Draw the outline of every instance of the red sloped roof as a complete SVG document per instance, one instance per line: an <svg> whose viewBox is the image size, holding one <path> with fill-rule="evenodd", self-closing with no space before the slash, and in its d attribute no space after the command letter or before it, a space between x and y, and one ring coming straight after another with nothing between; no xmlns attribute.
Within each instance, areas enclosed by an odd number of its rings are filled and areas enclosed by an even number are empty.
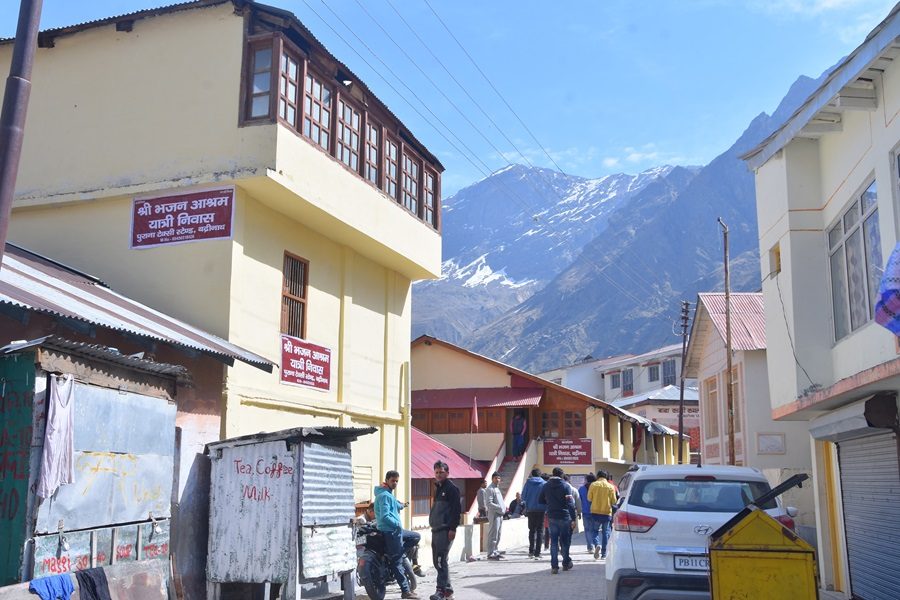
<svg viewBox="0 0 900 600"><path fill-rule="evenodd" d="M761 293L732 293L730 298L732 322L732 346L734 350L759 350L766 349L766 334L763 298ZM726 336L726 322L725 299L724 293L700 293L699 297L706 309L716 329L724 340Z"/></svg>
<svg viewBox="0 0 900 600"><path fill-rule="evenodd" d="M466 479L474 478L483 479L487 467L480 461L475 460L447 446L438 440L428 435L413 426L411 432L411 479L431 479L434 475L433 464L440 459L448 464L451 478Z"/></svg>
<svg viewBox="0 0 900 600"><path fill-rule="evenodd" d="M472 408L476 397L478 408L502 407L537 406L545 390L541 387L516 387L514 388L467 388L428 390L416 390L412 392L412 409Z"/></svg>

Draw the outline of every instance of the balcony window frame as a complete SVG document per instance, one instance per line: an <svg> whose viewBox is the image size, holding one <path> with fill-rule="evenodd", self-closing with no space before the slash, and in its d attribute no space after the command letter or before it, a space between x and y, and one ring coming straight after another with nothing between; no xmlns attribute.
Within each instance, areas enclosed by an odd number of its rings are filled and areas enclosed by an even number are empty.
<svg viewBox="0 0 900 600"><path fill-rule="evenodd" d="M398 139L391 135L387 135L383 133L383 142L382 146L383 150L383 190L385 194L396 202L401 203L401 184L402 178L401 167L402 145ZM396 156L393 160L390 155L390 151L392 147L396 150ZM394 177L391 176L391 166L394 166ZM391 185L393 185L393 193L391 190Z"/></svg>
<svg viewBox="0 0 900 600"><path fill-rule="evenodd" d="M351 100L349 94L339 94L336 100L337 114L334 137L335 150L334 155L345 167L356 173L360 172L363 160L362 149L367 147L364 143L364 133L365 127L364 112L357 103ZM351 137L355 135L357 141L355 151L352 147L345 144L343 139L344 127L349 127ZM342 149L347 147L352 157L355 153L356 167L344 160ZM344 107L348 107L351 112L351 121L349 125L344 118ZM354 112L359 122L355 130L352 125L352 119Z"/></svg>
<svg viewBox="0 0 900 600"><path fill-rule="evenodd" d="M363 168L362 177L379 189L383 189L382 179L383 169L382 158L384 151L384 127L380 122L372 118L366 118L364 142L365 152L363 162ZM376 141L372 143L372 132L374 131L377 137ZM373 169L374 171L374 179L370 176ZM373 150L375 155L372 161L372 154Z"/></svg>
<svg viewBox="0 0 900 600"><path fill-rule="evenodd" d="M244 53L240 94L240 103L241 107L239 125L246 125L271 122L274 118L276 104L275 99L278 81L278 73L274 66L274 57L279 55L280 44L277 36L263 35L248 38ZM264 94L268 95L268 112L263 115L253 115L253 100L257 97L262 97L264 93L253 93L252 88L255 76L267 72L257 68L256 63L257 51L267 48L272 52L268 70L269 74L269 90Z"/></svg>
<svg viewBox="0 0 900 600"><path fill-rule="evenodd" d="M304 75L303 98L303 108L300 132L303 137L311 142L319 149L333 156L332 150L336 128L332 126L335 117L334 110L337 94L335 82L324 76L318 71L307 66ZM323 90L328 90L329 99L327 103L316 97L317 84ZM313 113L316 106L320 107L319 117L315 118ZM313 124L318 128L318 138L313 137ZM328 121L325 125L322 120L322 114L328 114ZM327 138L323 144L322 139L323 131ZM307 132L307 118L310 122L309 132Z"/></svg>

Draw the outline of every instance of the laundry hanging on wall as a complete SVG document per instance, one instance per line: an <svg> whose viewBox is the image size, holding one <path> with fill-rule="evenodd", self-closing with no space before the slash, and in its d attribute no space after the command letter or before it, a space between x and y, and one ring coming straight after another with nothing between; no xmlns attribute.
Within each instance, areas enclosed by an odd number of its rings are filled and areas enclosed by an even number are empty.
<svg viewBox="0 0 900 600"><path fill-rule="evenodd" d="M62 484L70 484L74 482L74 399L75 381L73 375L51 375L48 392L46 426L40 472L36 493L40 498L49 498Z"/></svg>

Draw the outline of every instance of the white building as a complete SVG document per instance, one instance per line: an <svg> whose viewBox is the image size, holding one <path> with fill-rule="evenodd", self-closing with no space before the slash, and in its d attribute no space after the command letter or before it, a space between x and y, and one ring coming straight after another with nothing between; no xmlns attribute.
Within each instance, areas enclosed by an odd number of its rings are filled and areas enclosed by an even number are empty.
<svg viewBox="0 0 900 600"><path fill-rule="evenodd" d="M609 402L658 390L668 385L680 385L681 344L675 344L638 355L626 354L600 359L586 358L579 363L554 369L538 374L543 378L564 386Z"/></svg>
<svg viewBox="0 0 900 600"><path fill-rule="evenodd" d="M897 443L898 421L897 391L900 386L900 350L896 337L873 321L873 310L885 260L898 242L900 187L900 62L900 5L852 52L779 130L743 157L756 175L757 204L768 344L767 360L772 417L778 421L801 421L811 435L818 536L818 560L823 597L880 599L897 598L900 588L900 546L894 541L900 533L900 474Z"/></svg>

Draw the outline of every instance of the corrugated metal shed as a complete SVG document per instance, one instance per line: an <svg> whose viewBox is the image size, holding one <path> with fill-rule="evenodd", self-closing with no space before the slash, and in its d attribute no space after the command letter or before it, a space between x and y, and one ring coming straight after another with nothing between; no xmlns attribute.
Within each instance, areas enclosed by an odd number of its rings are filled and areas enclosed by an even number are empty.
<svg viewBox="0 0 900 600"><path fill-rule="evenodd" d="M12 244L7 245L0 276L0 304L26 309L134 335L211 355L230 365L236 359L270 372L275 365L267 359L193 326L171 317L115 292L98 279Z"/></svg>
<svg viewBox="0 0 900 600"><path fill-rule="evenodd" d="M731 312L732 346L735 351L762 350L766 349L766 331L763 298L761 293L730 293ZM719 334L725 339L726 335L726 322L725 299L724 293L701 293L699 298Z"/></svg>
<svg viewBox="0 0 900 600"><path fill-rule="evenodd" d="M473 459L447 446L438 440L428 435L413 426L411 432L411 478L418 479L429 479L433 477L434 470L433 466L436 461L441 460L447 463L450 469L451 478L466 479L472 478L483 479L487 467L479 461Z"/></svg>
<svg viewBox="0 0 900 600"><path fill-rule="evenodd" d="M12 343L0 348L0 353L13 353L27 348L40 347L63 351L76 356L95 359L160 375L172 376L182 380L190 377L186 367L143 359L139 356L125 355L112 348L105 346L73 341L57 336L50 335L28 341Z"/></svg>
<svg viewBox="0 0 900 600"><path fill-rule="evenodd" d="M412 395L412 409L473 408L477 397L477 408L509 407L538 406L545 389L541 387L531 387L529 388L465 388L430 390L413 390Z"/></svg>

